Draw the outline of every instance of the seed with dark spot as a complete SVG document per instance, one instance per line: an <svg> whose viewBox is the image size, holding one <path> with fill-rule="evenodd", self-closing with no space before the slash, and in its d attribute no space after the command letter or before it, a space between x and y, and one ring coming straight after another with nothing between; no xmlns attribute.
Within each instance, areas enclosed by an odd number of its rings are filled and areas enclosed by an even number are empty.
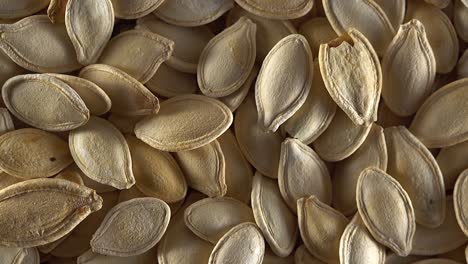
<svg viewBox="0 0 468 264"><path fill-rule="evenodd" d="M52 162L56 161L56 158L54 157L52 157L48 159Z"/></svg>

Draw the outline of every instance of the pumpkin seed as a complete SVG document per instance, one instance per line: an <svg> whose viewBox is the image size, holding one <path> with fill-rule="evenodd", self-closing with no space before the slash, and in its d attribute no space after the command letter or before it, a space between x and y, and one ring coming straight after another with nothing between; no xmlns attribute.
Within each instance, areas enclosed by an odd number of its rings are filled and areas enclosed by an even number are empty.
<svg viewBox="0 0 468 264"><path fill-rule="evenodd" d="M168 205L162 201L156 198L137 198L120 203L114 207L109 211L94 235L91 241L91 245L93 252L106 255L126 257L141 254L151 249L161 238L164 234L169 223L170 217L170 209ZM132 226L127 224L132 222Z"/></svg>
<svg viewBox="0 0 468 264"><path fill-rule="evenodd" d="M191 150L178 152L174 153L176 159L186 178L188 185L194 189L203 193L210 197L220 197L225 195L227 191L227 187L225 181L225 161L223 153L219 143L216 140L199 148Z"/></svg>
<svg viewBox="0 0 468 264"><path fill-rule="evenodd" d="M309 20L303 23L300 27L298 31L301 34L306 38L310 46L314 58L318 57L319 49L320 45L331 41L337 37L337 35L331 26L327 18L323 17L317 17Z"/></svg>
<svg viewBox="0 0 468 264"><path fill-rule="evenodd" d="M4 247L0 247L0 254L2 257L2 262L6 264L39 264L40 260L40 256L38 250L35 248L20 248Z"/></svg>
<svg viewBox="0 0 468 264"><path fill-rule="evenodd" d="M260 62L264 60L268 53L280 40L289 35L296 33L296 30L290 21L286 20L278 20L270 19L255 15L246 11L239 6L236 6L230 10L226 18L226 26L232 25L242 17L246 17L257 25L256 36L256 53L257 61Z"/></svg>
<svg viewBox="0 0 468 264"><path fill-rule="evenodd" d="M330 124L336 112L336 105L329 95L324 85L320 72L319 66L316 60L314 64L314 71L312 84L308 95L305 102L294 115L286 121L283 125L284 130L291 136L299 139L304 143L309 144L315 141L327 128Z"/></svg>
<svg viewBox="0 0 468 264"><path fill-rule="evenodd" d="M179 0L177 1L166 1L158 8L153 12L161 19L170 24L188 27L194 27L210 23L217 19L234 6L234 0L208 0L195 2L191 0Z"/></svg>
<svg viewBox="0 0 468 264"><path fill-rule="evenodd" d="M324 264L324 262L320 261L310 254L304 244L303 244L297 248L295 253L294 256L295 260L295 264Z"/></svg>
<svg viewBox="0 0 468 264"><path fill-rule="evenodd" d="M457 248L465 244L468 240L468 239L460 228L457 222L455 210L454 208L453 197L449 196L446 199L446 213L445 220L438 228L428 228L421 225L417 225L415 234L413 240L411 254L416 255L431 256L448 252Z"/></svg>
<svg viewBox="0 0 468 264"><path fill-rule="evenodd" d="M28 16L33 14L39 11L48 6L50 0L21 0L17 1L7 1L3 3L0 9L0 18L3 19L19 18Z"/></svg>
<svg viewBox="0 0 468 264"><path fill-rule="evenodd" d="M159 109L159 102L157 97L155 96L137 80L132 77L123 71L111 66L103 64L94 64L83 68L80 72L80 77L89 80L97 85L108 95L112 102L112 106L109 112L127 116L138 115L145 115L157 113Z"/></svg>
<svg viewBox="0 0 468 264"><path fill-rule="evenodd" d="M356 197L356 187L361 172L368 167L376 167L384 171L387 169L387 163L388 159L386 143L384 135L384 130L379 125L373 125L367 137L364 142L355 153L346 159L337 163L333 171L332 181L333 185L333 206L342 213L347 216L354 214L357 210Z"/></svg>
<svg viewBox="0 0 468 264"><path fill-rule="evenodd" d="M417 223L429 227L435 228L443 223L445 215L445 190L443 177L435 159L426 147L404 127L391 127L384 130L388 153L388 163L387 172L397 180L409 195L413 206Z"/></svg>
<svg viewBox="0 0 468 264"><path fill-rule="evenodd" d="M322 202L316 197L312 195L307 197L300 198L297 202L297 208L299 227L300 233L306 247L312 255L325 262L339 262L339 257L340 239L348 223L346 217L331 207Z"/></svg>
<svg viewBox="0 0 468 264"><path fill-rule="evenodd" d="M261 125L257 123L257 116L255 107L255 103L252 96L246 98L237 111L236 114L234 128L235 126L235 134L241 150L245 157L253 166L257 170L266 176L273 178L277 178L277 173L280 155L282 138L279 132L271 133L265 132Z"/></svg>
<svg viewBox="0 0 468 264"><path fill-rule="evenodd" d="M178 71L163 63L161 64L156 72L150 80L145 84L148 89L158 95L163 96L169 98L180 95L189 94L194 94L199 90L196 75L182 72Z"/></svg>
<svg viewBox="0 0 468 264"><path fill-rule="evenodd" d="M185 223L190 230L199 237L214 244L218 242L224 234L228 232L232 228L244 222L255 222L252 209L240 201L227 197L222 197L220 198L206 198L192 204L185 209L184 215Z"/></svg>
<svg viewBox="0 0 468 264"><path fill-rule="evenodd" d="M372 46L364 35L355 29L351 29L348 33L326 44L321 44L318 59L319 59L320 69L325 86L332 98L337 104L348 116L357 125L369 124L377 119L377 111L380 98L382 83L382 73L377 55ZM341 70L336 71L337 67Z"/></svg>
<svg viewBox="0 0 468 264"><path fill-rule="evenodd" d="M262 17L274 19L279 19L283 20L297 18L306 15L312 8L314 4L314 0L296 0L286 1L286 2L277 0L273 1L253 0L235 0L238 5L249 12L257 15Z"/></svg>
<svg viewBox="0 0 468 264"><path fill-rule="evenodd" d="M288 138L282 143L279 169L278 174L278 183L281 194L291 210L296 213L297 211L297 200L302 197L313 195L325 204L330 205L332 198L332 190L331 179L327 168L325 164L315 152L313 149L302 143L296 139Z"/></svg>
<svg viewBox="0 0 468 264"><path fill-rule="evenodd" d="M231 263L262 264L265 250L265 244L262 235L255 224L251 223L244 223L236 226L229 230L216 244L208 260L208 264L225 263Z"/></svg>
<svg viewBox="0 0 468 264"><path fill-rule="evenodd" d="M359 213L365 225L374 238L380 243L388 247L399 256L408 256L412 249L412 243L416 228L415 217L414 210L408 195L398 182L389 175L377 168L368 168L363 170L359 178L357 186L356 197Z"/></svg>
<svg viewBox="0 0 468 264"><path fill-rule="evenodd" d="M21 67L17 64L4 52L0 49L0 62L2 66L0 69L0 83L3 84L9 79L17 75L23 74L27 71L25 69ZM1 99L0 105L4 105Z"/></svg>
<svg viewBox="0 0 468 264"><path fill-rule="evenodd" d="M179 71L189 73L197 73L197 68L200 56L204 48L214 36L207 26L195 27L190 27L190 28L168 24L160 20L155 15L151 14L149 15L137 20L137 28L145 29L174 41L174 49L172 54L166 62L168 66Z"/></svg>
<svg viewBox="0 0 468 264"><path fill-rule="evenodd" d="M251 202L255 220L270 247L277 256L284 257L290 255L294 248L298 232L297 224L295 215L290 210L282 197L276 181L269 179L258 172L257 171L253 179L253 184Z"/></svg>
<svg viewBox="0 0 468 264"><path fill-rule="evenodd" d="M129 147L132 158L132 168L136 183L136 186L140 191L149 196L158 198L168 203L173 203L181 200L185 197L187 190L187 184L181 169L170 153L160 151L151 147L133 136L127 135L126 140Z"/></svg>
<svg viewBox="0 0 468 264"><path fill-rule="evenodd" d="M199 95L182 95L164 101L161 105L161 109L157 115L150 116L137 123L135 130L136 136L143 141L153 147L165 151L181 151L195 149L207 144L213 141L228 129L232 122L233 116L230 110L225 105L214 99Z"/></svg>
<svg viewBox="0 0 468 264"><path fill-rule="evenodd" d="M4 172L0 172L0 190L1 190L9 186L20 182L24 180L10 175Z"/></svg>
<svg viewBox="0 0 468 264"><path fill-rule="evenodd" d="M15 129L14 126L11 115L10 114L6 108L0 108L0 136L6 133Z"/></svg>
<svg viewBox="0 0 468 264"><path fill-rule="evenodd" d="M356 125L344 112L339 109L337 109L336 113L333 118L333 119L328 127L313 143L315 150L321 158L327 161L340 161L352 155L364 142L372 127L372 125Z"/></svg>
<svg viewBox="0 0 468 264"><path fill-rule="evenodd" d="M367 229L359 215L360 214L356 214L343 232L343 234L340 240L340 250L339 248L340 263L346 264L351 263L369 263L384 264L386 259L385 252L385 248L377 242L374 239Z"/></svg>
<svg viewBox="0 0 468 264"><path fill-rule="evenodd" d="M78 61L83 65L87 65L95 63L101 54L110 38L112 33L114 22L114 11L113 6L110 0L81 1L77 0L67 0L65 15L65 22L67 31L76 52Z"/></svg>
<svg viewBox="0 0 468 264"><path fill-rule="evenodd" d="M170 57L174 48L174 43L173 41L148 31L142 30L128 30L112 38L99 58L99 63L110 65L123 71L141 83L146 83L154 76L160 65Z"/></svg>
<svg viewBox="0 0 468 264"><path fill-rule="evenodd" d="M465 6L462 2L462 0L456 0L454 4L455 5L453 9L453 20L454 26L459 37L466 42L468 42L468 6Z"/></svg>
<svg viewBox="0 0 468 264"><path fill-rule="evenodd" d="M435 258L431 259L428 259L415 262L412 264L462 264L459 262L447 259Z"/></svg>
<svg viewBox="0 0 468 264"><path fill-rule="evenodd" d="M250 74L247 79L241 87L236 91L231 94L224 97L218 98L221 102L222 102L233 112L237 110L237 109L247 96L251 87L252 87L256 80L257 76L259 72L259 68L255 64Z"/></svg>
<svg viewBox="0 0 468 264"><path fill-rule="evenodd" d="M48 5L47 11L47 15L49 19L53 24L58 23L64 23L65 21L65 17L66 7L68 0L50 0L49 7Z"/></svg>
<svg viewBox="0 0 468 264"><path fill-rule="evenodd" d="M73 162L66 142L55 135L38 129L28 128L11 131L5 134L0 137L0 168L5 172L13 176L24 179L40 178L53 176L62 170Z"/></svg>
<svg viewBox="0 0 468 264"><path fill-rule="evenodd" d="M37 15L27 17L13 24L0 24L0 30L2 37L0 40L0 47L15 63L28 70L36 72L68 72L76 70L81 67L77 60L73 45L68 36L65 25L61 23L52 24L46 15ZM43 2L42 0L37 2Z"/></svg>
<svg viewBox="0 0 468 264"><path fill-rule="evenodd" d="M378 4L381 9L383 10L394 29L400 28L401 23L402 25L405 17L406 7L406 0L395 0L391 1L383 0L374 0L374 2Z"/></svg>
<svg viewBox="0 0 468 264"><path fill-rule="evenodd" d="M309 93L313 75L313 61L311 51L306 39L301 35L295 33L284 38L277 43L268 54L263 63L256 81L255 95L259 122L263 125L265 130L272 132L276 131L280 125L290 118L304 103Z"/></svg>
<svg viewBox="0 0 468 264"><path fill-rule="evenodd" d="M457 74L460 79L463 78L467 78L468 76L468 52L466 49L465 51L458 61L457 70Z"/></svg>
<svg viewBox="0 0 468 264"><path fill-rule="evenodd" d="M9 79L4 85L2 91L2 96L5 103L10 112L23 122L41 129L53 131L67 131L78 127L86 123L89 118L89 111L84 102L74 90L64 82L52 76L41 74L26 74L24 75L19 75Z"/></svg>
<svg viewBox="0 0 468 264"><path fill-rule="evenodd" d="M466 191L468 188L467 182L466 180L468 176L468 170L466 170L461 173L456 182L453 194L454 203L454 207L457 220L460 227L465 234L468 234L468 209L466 205L467 196Z"/></svg>
<svg viewBox="0 0 468 264"><path fill-rule="evenodd" d="M56 240L63 236L69 232L91 213L100 209L102 205L102 198L96 194L94 190L60 179L33 179L12 185L0 191L1 203L1 214L10 216L1 219L1 234L0 245L4 247L32 247L45 244ZM18 210L19 205L23 210ZM56 216L51 219L51 215ZM29 220L34 218L34 222Z"/></svg>
<svg viewBox="0 0 468 264"><path fill-rule="evenodd" d="M430 4L425 3L422 1L408 1L406 17L407 20L413 19L417 19L423 24L426 31L427 38L432 48L436 62L436 69L437 73L449 73L455 67L457 60L459 49L458 39L453 25L448 17L438 8Z"/></svg>
<svg viewBox="0 0 468 264"><path fill-rule="evenodd" d="M142 17L149 14L158 8L165 0L135 0L130 2L125 0L111 0L114 8L115 15L117 18L128 19L134 19Z"/></svg>
<svg viewBox="0 0 468 264"><path fill-rule="evenodd" d="M444 180L445 190L452 190L454 187L456 181L460 174L464 169L468 168L468 163L464 158L468 149L468 140L463 142L449 147L442 148L437 156L436 160L439 166L443 176Z"/></svg>
<svg viewBox="0 0 468 264"><path fill-rule="evenodd" d="M217 140L221 148L225 162L225 181L227 189L226 196L232 197L246 204L249 204L250 200L253 172L251 166L244 157L239 147L235 137L231 130L228 129L225 133L220 136Z"/></svg>
<svg viewBox="0 0 468 264"><path fill-rule="evenodd" d="M210 40L201 53L199 60L197 72L197 78L200 89L203 94L212 97L222 97L231 94L239 89L245 82L249 76L255 62L256 46L255 36L256 32L256 25L246 17L240 19L234 24Z"/></svg>
<svg viewBox="0 0 468 264"><path fill-rule="evenodd" d="M96 115L100 115L104 114L110 110L112 103L109 97L100 87L88 80L81 78L69 75L61 74L47 74L62 81L70 86L80 97L84 102L86 106L89 110L91 114Z"/></svg>
<svg viewBox="0 0 468 264"><path fill-rule="evenodd" d="M382 95L388 107L395 113L400 116L408 116L414 114L427 97L431 94L436 71L436 63L432 49L428 41L423 24L414 18L409 22L400 26L399 30L390 44L383 58L382 65L382 70L384 73ZM412 67L417 64L419 67Z"/></svg>
<svg viewBox="0 0 468 264"><path fill-rule="evenodd" d="M136 124L144 117L140 116L123 116L116 114L110 114L108 118L108 121L112 123L118 130L124 134L134 134L134 131Z"/></svg>
<svg viewBox="0 0 468 264"><path fill-rule="evenodd" d="M72 156L79 168L90 178L100 183L112 186L118 189L129 189L135 182L134 176L132 170L132 160L130 154L129 148L123 136L112 124L105 120L97 117L92 117L86 125L72 131L69 135L69 145Z"/></svg>
<svg viewBox="0 0 468 264"><path fill-rule="evenodd" d="M468 105L464 104L468 95L468 78L464 78L450 83L441 88L428 97L416 114L410 127L411 132L428 148L437 148L450 146L468 140L468 122L466 122L464 112Z"/></svg>
<svg viewBox="0 0 468 264"><path fill-rule="evenodd" d="M340 35L348 31L352 31L353 28L362 33L369 41L379 55L383 55L395 33L394 29L389 19L382 8L374 1L362 1L356 0L340 2L342 1L324 0L323 3L325 14L336 33Z"/></svg>
<svg viewBox="0 0 468 264"><path fill-rule="evenodd" d="M55 176L54 178L59 179L63 179L80 185L84 185L84 182L79 173L76 172L71 170L64 170Z"/></svg>
<svg viewBox="0 0 468 264"><path fill-rule="evenodd" d="M153 248L142 254L128 257L120 257L108 256L95 253L90 250L86 251L86 252L79 256L76 263L79 264L104 264L108 263L119 264L153 264L156 258L157 254L156 248Z"/></svg>

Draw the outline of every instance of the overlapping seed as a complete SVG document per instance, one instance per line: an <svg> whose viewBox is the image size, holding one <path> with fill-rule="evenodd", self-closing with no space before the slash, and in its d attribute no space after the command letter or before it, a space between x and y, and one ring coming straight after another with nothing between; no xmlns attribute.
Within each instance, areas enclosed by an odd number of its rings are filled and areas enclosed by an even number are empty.
<svg viewBox="0 0 468 264"><path fill-rule="evenodd" d="M465 193L468 170L468 51L468 0L32 0L0 0L0 199L0 264L205 264L339 264L447 264L467 262L468 225Z"/></svg>

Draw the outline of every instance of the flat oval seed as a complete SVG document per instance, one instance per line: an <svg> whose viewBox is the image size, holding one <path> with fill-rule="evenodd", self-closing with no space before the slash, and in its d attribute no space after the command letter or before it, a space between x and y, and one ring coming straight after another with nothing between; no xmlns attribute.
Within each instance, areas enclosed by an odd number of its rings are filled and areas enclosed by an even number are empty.
<svg viewBox="0 0 468 264"><path fill-rule="evenodd" d="M143 30L128 30L112 38L99 58L99 63L106 64L117 68L123 71L142 83L146 83L156 72L161 64L169 58L173 51L174 42L156 34Z"/></svg>
<svg viewBox="0 0 468 264"><path fill-rule="evenodd" d="M148 250L146 253L128 257L122 257L108 256L95 253L90 249L81 255L77 258L77 264L104 264L108 263L117 264L153 264L157 256L157 252L156 248Z"/></svg>
<svg viewBox="0 0 468 264"><path fill-rule="evenodd" d="M73 162L66 142L57 136L53 134L37 129L29 128L25 128L9 132L0 137L0 169L13 176L24 179L40 178L53 176Z"/></svg>
<svg viewBox="0 0 468 264"><path fill-rule="evenodd" d="M412 202L417 223L425 226L434 228L443 223L445 215L445 188L442 174L435 159L426 147L403 126L391 127L384 130L388 153L388 163L387 172L398 181L408 194Z"/></svg>
<svg viewBox="0 0 468 264"><path fill-rule="evenodd" d="M0 13L0 19L8 19L25 17L33 14L43 9L48 6L50 0L19 0L13 1L7 0L3 0L1 4Z"/></svg>
<svg viewBox="0 0 468 264"><path fill-rule="evenodd" d="M385 252L385 247L380 244L376 241L374 239L367 229L359 215L357 213L345 229L340 240L340 250L339 248L340 263L345 264L357 263L380 264L384 264L386 259Z"/></svg>
<svg viewBox="0 0 468 264"><path fill-rule="evenodd" d="M449 73L455 66L458 58L459 46L456 32L453 25L447 15L438 8L430 4L425 3L422 1L408 1L408 6L406 16L407 19L418 19L425 27L428 40L432 48L436 62L436 69L437 73Z"/></svg>
<svg viewBox="0 0 468 264"><path fill-rule="evenodd" d="M157 97L155 96L144 86L140 82L124 72L114 67L102 64L94 64L86 67L81 70L79 76L96 84L109 96L112 102L112 106L110 112L127 116L140 115L145 115L157 113L159 109L159 102Z"/></svg>
<svg viewBox="0 0 468 264"><path fill-rule="evenodd" d="M313 143L314 148L321 158L327 161L340 161L350 156L363 144L373 125L357 125L351 121L345 113L338 108L333 119L328 127Z"/></svg>
<svg viewBox="0 0 468 264"><path fill-rule="evenodd" d="M251 202L256 223L260 228L267 242L275 254L281 257L285 257L291 254L294 248L298 232L298 229L295 215L290 210L282 197L276 181L275 181L264 176L258 172L254 175Z"/></svg>
<svg viewBox="0 0 468 264"><path fill-rule="evenodd" d="M84 182L79 173L76 172L71 170L64 170L55 176L54 178L59 179L63 179L68 181L73 182L80 185L84 185Z"/></svg>
<svg viewBox="0 0 468 264"><path fill-rule="evenodd" d="M65 17L66 7L68 0L50 0L49 7L48 5L47 11L47 15L49 19L53 24L58 23L64 23L65 21Z"/></svg>
<svg viewBox="0 0 468 264"><path fill-rule="evenodd" d="M221 148L225 162L225 181L227 189L226 196L232 197L246 204L250 204L250 200L252 182L253 172L251 166L244 157L238 145L236 138L231 130L227 130L224 134L220 136L217 140Z"/></svg>
<svg viewBox="0 0 468 264"><path fill-rule="evenodd" d="M15 76L18 75L26 73L26 70L17 64L4 52L0 49L0 62L2 66L1 68L0 66L0 83L3 84L10 78Z"/></svg>
<svg viewBox="0 0 468 264"><path fill-rule="evenodd" d="M151 79L148 80L145 84L146 87L153 92L158 95L169 98L180 95L189 94L193 94L197 92L199 88L198 87L197 79L195 74L184 73L172 68L164 63L159 66L158 69Z"/></svg>
<svg viewBox="0 0 468 264"><path fill-rule="evenodd" d="M294 260L294 254L289 255L289 256L284 258L280 257L275 254L267 247L266 249L265 247L265 253L262 264L296 264Z"/></svg>
<svg viewBox="0 0 468 264"><path fill-rule="evenodd" d="M238 21L243 16L248 18L257 25L256 36L256 53L257 61L262 62L267 55L270 50L282 39L288 35L296 33L295 29L291 22L286 20L277 20L269 19L252 14L243 9L239 6L236 6L230 10L226 18L226 25L231 25Z"/></svg>
<svg viewBox="0 0 468 264"><path fill-rule="evenodd" d="M468 188L468 170L466 170L461 173L456 182L453 194L454 206L457 221L460 227L466 236L468 233L468 192L467 194Z"/></svg>
<svg viewBox="0 0 468 264"><path fill-rule="evenodd" d="M165 151L181 151L195 149L207 144L214 140L228 129L232 122L233 116L230 110L225 105L214 99L199 95L184 95L171 98L165 101L161 105L161 109L157 115L153 115L146 118L141 121L136 125L135 132L136 136L146 143L155 148Z"/></svg>
<svg viewBox="0 0 468 264"><path fill-rule="evenodd" d="M192 188L211 197L220 197L226 195L227 187L225 181L225 161L223 153L219 143L216 140L212 142L196 149L186 151L182 151L174 153L176 159L185 176L188 185Z"/></svg>
<svg viewBox="0 0 468 264"><path fill-rule="evenodd" d="M100 87L88 80L70 75L60 74L48 74L68 84L71 88L77 92L80 97L84 102L86 106L89 110L91 114L96 115L100 115L104 114L109 111L112 105L111 99L109 97Z"/></svg>
<svg viewBox="0 0 468 264"><path fill-rule="evenodd" d="M239 146L247 160L260 172L266 176L273 178L277 178L277 172L280 154L282 138L279 132L271 133L267 133L257 121L257 112L255 108L255 103L252 97L247 97L236 112L235 125L235 133Z"/></svg>
<svg viewBox="0 0 468 264"><path fill-rule="evenodd" d="M84 65L95 63L98 59L111 36L114 24L114 11L111 0L98 0L90 1L68 0L66 5L65 18L66 29L76 52L78 61Z"/></svg>
<svg viewBox="0 0 468 264"><path fill-rule="evenodd" d="M309 252L320 260L331 263L339 262L339 256L340 238L348 223L346 217L331 207L319 201L317 197L313 196L300 198L297 202L297 210L300 234Z"/></svg>
<svg viewBox="0 0 468 264"><path fill-rule="evenodd" d="M217 243L212 252L207 264L237 263L250 264L261 264L263 260L265 249L265 244L262 235L255 224L251 223L245 223L236 226L229 230Z"/></svg>
<svg viewBox="0 0 468 264"><path fill-rule="evenodd" d="M468 7L463 4L461 0L457 0L454 4L453 11L453 20L454 26L458 35L463 41L468 42Z"/></svg>
<svg viewBox="0 0 468 264"><path fill-rule="evenodd" d="M133 136L127 135L126 140L129 147L132 158L132 168L136 183L137 188L146 195L158 198L168 203L173 203L182 200L185 196L187 192L187 184L181 169L170 153L160 151L151 147Z"/></svg>
<svg viewBox="0 0 468 264"><path fill-rule="evenodd" d="M279 19L283 20L297 18L301 17L307 14L312 8L314 4L314 0L294 0L286 1L276 0L272 1L254 0L235 0L237 4L247 11L262 17L274 19Z"/></svg>
<svg viewBox="0 0 468 264"><path fill-rule="evenodd" d="M1 172L0 175L0 190L1 190L11 185L24 181L25 180L15 177L14 177L4 172Z"/></svg>
<svg viewBox="0 0 468 264"><path fill-rule="evenodd" d="M9 79L3 86L2 93L3 101L12 114L22 121L30 125L44 130L55 131L67 131L78 127L86 123L89 118L89 111L82 99L79 96L70 86L58 79L48 75L38 74L28 74L24 75L19 75Z"/></svg>
<svg viewBox="0 0 468 264"><path fill-rule="evenodd" d="M234 0L213 0L197 1L195 2L191 0L179 0L177 1L165 1L154 13L161 19L168 23L181 26L193 27L207 24L217 19L234 6Z"/></svg>
<svg viewBox="0 0 468 264"><path fill-rule="evenodd" d="M13 121L11 116L9 112L6 108L0 108L0 135L2 135L6 133L15 129Z"/></svg>
<svg viewBox="0 0 468 264"><path fill-rule="evenodd" d="M251 72L255 62L256 50L256 43L255 38L256 30L256 26L249 18L241 18L234 24L227 28L210 40L201 53L198 65L197 76L199 86L202 93L211 97L221 97L229 95L238 90L247 79Z"/></svg>
<svg viewBox="0 0 468 264"><path fill-rule="evenodd" d="M283 125L284 130L292 137L297 138L306 144L310 144L313 142L325 131L332 121L336 111L336 105L329 95L324 85L320 72L319 66L316 60L314 64L314 71L312 84L308 95L305 102L294 115L286 121Z"/></svg>
<svg viewBox="0 0 468 264"><path fill-rule="evenodd" d="M443 254L453 250L467 243L468 239L458 225L452 196L448 196L446 199L446 213L445 220L438 228L429 228L419 225L417 225L415 234L413 239L412 246L411 255L434 256L432 255Z"/></svg>
<svg viewBox="0 0 468 264"><path fill-rule="evenodd" d="M112 124L105 120L97 117L92 117L87 124L69 133L69 145L72 156L79 168L90 178L100 183L112 186L118 189L129 189L135 182L132 170L132 163L129 148L123 136Z"/></svg>
<svg viewBox="0 0 468 264"><path fill-rule="evenodd" d="M410 127L411 132L428 148L437 148L450 146L468 140L468 124L465 113L468 109L468 104L464 104L468 99L468 78L464 78L453 82L446 85L435 92L425 101L416 114Z"/></svg>
<svg viewBox="0 0 468 264"><path fill-rule="evenodd" d="M197 73L197 69L199 58L204 48L214 36L207 26L195 27L188 28L188 27L177 26L166 23L160 20L154 15L149 15L137 20L137 27L148 30L154 33L158 34L174 41L174 49L172 54L167 61L167 65L181 72L193 73Z"/></svg>
<svg viewBox="0 0 468 264"><path fill-rule="evenodd" d="M288 138L282 143L281 152L278 174L278 184L282 195L288 205L293 212L297 212L297 200L303 197L313 195L317 197L322 202L329 205L331 204L332 192L331 179L327 168L325 164L315 152L313 149L296 139Z"/></svg>
<svg viewBox="0 0 468 264"><path fill-rule="evenodd" d="M279 41L268 54L263 63L258 76L255 89L255 96L258 114L258 119L267 131L275 132L279 126L291 117L304 103L309 93L313 75L313 60L310 48L306 40L302 35L296 34L292 34Z"/></svg>
<svg viewBox="0 0 468 264"><path fill-rule="evenodd" d="M96 194L94 190L60 179L34 179L18 183L4 189L0 190L0 211L1 215L9 215L0 219L0 246L9 247L32 247L45 244L56 240L68 233L90 214L100 209L102 205L102 198ZM20 204L22 210L17 210ZM52 215L56 216L51 218Z"/></svg>
<svg viewBox="0 0 468 264"><path fill-rule="evenodd" d="M342 34L355 28L358 31L364 34L379 55L383 55L387 47L391 41L395 33L394 29L385 13L379 5L373 1L361 1L359 0L343 1L323 0L323 7L327 17L337 34Z"/></svg>
<svg viewBox="0 0 468 264"><path fill-rule="evenodd" d="M356 197L356 187L361 171L368 167L376 167L384 171L387 169L387 163L388 159L386 143L383 129L379 126L374 124L364 142L355 153L346 159L337 163L333 171L332 181L333 185L332 189L333 191L333 207L342 213L347 216L354 214L357 210Z"/></svg>
<svg viewBox="0 0 468 264"><path fill-rule="evenodd" d="M432 93L432 86L436 72L436 63L432 49L427 39L423 24L417 20L414 19L409 22L401 26L393 40L390 44L382 60L383 81L382 96L386 104L392 111L400 116L408 116L414 114L427 97Z"/></svg>
<svg viewBox="0 0 468 264"><path fill-rule="evenodd" d="M406 256L411 252L413 237L415 233L416 227L414 211L409 196L397 181L380 169L374 168L368 168L363 170L357 184L356 198L359 212L367 228L374 238L380 243L388 247L397 254L401 256Z"/></svg>
<svg viewBox="0 0 468 264"><path fill-rule="evenodd" d="M390 1L386 0L374 0L384 12L394 29L397 29L403 22L405 17L406 7L406 0L394 0Z"/></svg>
<svg viewBox="0 0 468 264"><path fill-rule="evenodd" d="M324 17L317 17L303 23L298 30L300 34L304 35L308 42L311 48L312 53L314 58L318 56L319 50L320 45L328 42L336 38L337 35L326 18Z"/></svg>
<svg viewBox="0 0 468 264"><path fill-rule="evenodd" d="M393 253L388 253L385 259L385 264L410 264L416 261L426 259L426 257L422 256L411 255L402 257L403 256L398 256L397 254Z"/></svg>
<svg viewBox="0 0 468 264"><path fill-rule="evenodd" d="M173 218L164 236L158 244L158 257L157 259L160 264L171 264L175 263L194 264L207 263L210 255L213 249L213 245L206 241L199 238L185 225L184 214L185 209L191 204L204 197L204 196L197 192L191 192L188 196L183 206L177 214Z"/></svg>
<svg viewBox="0 0 468 264"><path fill-rule="evenodd" d="M442 148L437 156L436 160L439 166L443 176L446 190L452 190L454 187L456 181L462 171L468 168L468 160L464 157L467 157L468 153L468 140L463 142L449 147Z"/></svg>
<svg viewBox="0 0 468 264"><path fill-rule="evenodd" d="M134 134L134 130L137 123L145 117L143 116L123 116L116 114L110 114L107 120L113 124L117 129L124 134Z"/></svg>
<svg viewBox="0 0 468 264"><path fill-rule="evenodd" d="M237 109L247 96L251 87L252 87L256 80L259 71L259 67L255 65L254 66L249 76L242 86L236 91L229 95L224 97L219 98L219 100L225 104L232 112L236 111Z"/></svg>
<svg viewBox="0 0 468 264"><path fill-rule="evenodd" d="M337 104L349 117L353 122L359 125L367 124L376 120L382 85L382 73L378 57L373 48L365 36L355 29L351 29L347 34L329 43L320 45L319 56L318 55L320 69L325 86L332 98Z"/></svg>
<svg viewBox="0 0 468 264"><path fill-rule="evenodd" d="M199 237L214 244L218 242L224 234L228 232L232 228L244 222L255 222L252 209L240 201L227 197L223 197L219 198L209 198L203 199L192 204L185 210L184 217L187 227Z"/></svg>
<svg viewBox="0 0 468 264"><path fill-rule="evenodd" d="M149 14L158 8L165 0L134 0L130 2L125 0L111 0L114 8L115 15L117 18L128 19L134 19L142 17Z"/></svg>
<svg viewBox="0 0 468 264"><path fill-rule="evenodd" d="M2 257L2 262L5 264L39 264L40 262L40 256L38 250L35 248L21 248L5 247L1 247L0 250L0 254Z"/></svg>
<svg viewBox="0 0 468 264"><path fill-rule="evenodd" d="M46 15L35 15L23 19L13 24L0 24L0 30L2 37L0 40L0 48L16 63L22 67L31 71L38 72L68 72L76 70L80 68L74 48L67 34L65 25L61 23L52 24Z"/></svg>
<svg viewBox="0 0 468 264"><path fill-rule="evenodd" d="M114 207L109 211L94 235L90 243L92 248L93 252L106 255L126 257L141 254L149 250L156 245L164 234L169 223L170 217L170 209L168 205L162 201L156 198L137 198L120 203Z"/></svg>
<svg viewBox="0 0 468 264"><path fill-rule="evenodd" d="M295 263L296 264L323 264L325 263L321 261L316 258L310 254L304 244L303 244L297 248L294 255Z"/></svg>

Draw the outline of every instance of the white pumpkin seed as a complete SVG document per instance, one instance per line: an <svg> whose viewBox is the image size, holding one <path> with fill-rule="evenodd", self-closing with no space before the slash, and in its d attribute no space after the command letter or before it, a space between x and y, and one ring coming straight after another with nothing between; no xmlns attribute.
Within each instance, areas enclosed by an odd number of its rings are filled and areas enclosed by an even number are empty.
<svg viewBox="0 0 468 264"><path fill-rule="evenodd" d="M283 1L277 0L273 1L253 0L235 0L237 4L249 12L250 12L259 16L274 19L279 19L283 20L296 18L301 17L307 14L312 8L314 4L314 0L297 0Z"/></svg>
<svg viewBox="0 0 468 264"><path fill-rule="evenodd" d="M134 19L139 18L151 13L159 7L165 0L135 0L131 1L121 0L111 0L114 8L115 15L117 18L128 19Z"/></svg>

